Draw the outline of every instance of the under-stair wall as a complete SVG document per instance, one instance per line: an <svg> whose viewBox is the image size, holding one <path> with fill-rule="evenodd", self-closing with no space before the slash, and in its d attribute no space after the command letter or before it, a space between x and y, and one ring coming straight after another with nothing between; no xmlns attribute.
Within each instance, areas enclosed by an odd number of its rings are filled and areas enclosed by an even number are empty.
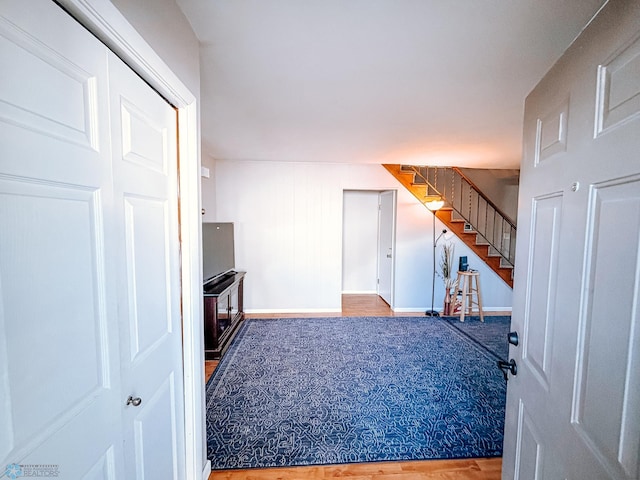
<svg viewBox="0 0 640 480"><path fill-rule="evenodd" d="M516 225L458 169L454 167L428 167L392 165L383 166L423 204L429 197L437 196L445 200L445 206L434 214L511 287L513 287L513 271L515 256Z"/></svg>

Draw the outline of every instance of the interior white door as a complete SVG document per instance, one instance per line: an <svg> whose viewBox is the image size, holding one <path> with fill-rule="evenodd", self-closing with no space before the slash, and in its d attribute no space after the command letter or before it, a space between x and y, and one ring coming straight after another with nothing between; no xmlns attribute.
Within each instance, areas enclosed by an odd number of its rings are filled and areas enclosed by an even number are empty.
<svg viewBox="0 0 640 480"><path fill-rule="evenodd" d="M393 307L393 282L395 247L395 191L384 191L379 194L378 242L378 295L388 304Z"/></svg>
<svg viewBox="0 0 640 480"><path fill-rule="evenodd" d="M113 195L108 113L107 49L51 1L4 1L0 5L0 242L0 475L32 476L57 473L58 479L123 478L119 345L115 283L115 270L107 251L115 240L111 226Z"/></svg>
<svg viewBox="0 0 640 480"><path fill-rule="evenodd" d="M603 479L631 480L640 478L640 302L640 74L640 2L623 0L608 3L526 100L525 114L524 157L522 162L518 222L518 235L512 327L520 336L519 346L510 346L510 356L517 360L518 376L509 376L503 464L503 479Z"/></svg>
<svg viewBox="0 0 640 480"><path fill-rule="evenodd" d="M122 386L125 397L133 399L124 407L124 426L126 479L182 478L184 469L184 440L181 311L180 307L177 169L177 112L112 53L109 58L114 184L114 214L118 243L114 258L118 268L118 293L120 321Z"/></svg>

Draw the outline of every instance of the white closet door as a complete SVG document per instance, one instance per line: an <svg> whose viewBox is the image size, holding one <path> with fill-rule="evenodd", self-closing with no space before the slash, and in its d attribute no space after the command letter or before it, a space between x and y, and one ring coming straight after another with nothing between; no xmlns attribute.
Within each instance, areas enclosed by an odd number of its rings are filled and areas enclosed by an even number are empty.
<svg viewBox="0 0 640 480"><path fill-rule="evenodd" d="M51 466L60 479L101 478L123 478L120 375L114 266L106 251L113 242L110 221L113 198L108 112L107 49L51 1L15 1L3 1L0 10L0 231L0 474L8 464L18 474Z"/></svg>
<svg viewBox="0 0 640 480"><path fill-rule="evenodd" d="M114 212L118 244L115 260L118 268L118 292L120 321L122 386L125 395L141 400L140 405L127 404L124 413L126 479L182 478L184 467L184 429L181 333L179 242L177 212L178 199L177 184L177 112L114 55L110 54L109 61L115 202Z"/></svg>
<svg viewBox="0 0 640 480"><path fill-rule="evenodd" d="M0 226L0 474L8 464L18 474L47 466L56 470L60 479L184 478L184 417L183 408L177 206L176 112L80 25L49 0L2 0L0 11ZM125 405L129 396L142 399L139 406Z"/></svg>

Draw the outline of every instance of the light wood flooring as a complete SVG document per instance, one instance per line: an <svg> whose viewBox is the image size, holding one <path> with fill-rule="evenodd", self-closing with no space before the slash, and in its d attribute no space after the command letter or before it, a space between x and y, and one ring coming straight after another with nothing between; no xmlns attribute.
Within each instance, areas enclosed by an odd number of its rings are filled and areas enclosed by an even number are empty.
<svg viewBox="0 0 640 480"><path fill-rule="evenodd" d="M352 480L420 480L424 479L437 480L499 480L501 476L501 459L497 458L487 459L410 461L386 462L325 466L298 467L213 471L208 480L291 480L312 479L317 480L339 478L348 478Z"/></svg>
<svg viewBox="0 0 640 480"><path fill-rule="evenodd" d="M481 459L381 462L340 465L278 468L235 470L219 470L211 473L208 480L292 480L313 479L318 480L342 477L347 477L353 480L417 480L421 479L442 480L500 480L502 462L501 458ZM247 318L268 318L322 316L395 316L388 305L377 295L342 295L342 314L335 313L310 315L306 314L265 314L247 315ZM207 380L216 368L218 361L205 361L205 379ZM417 315L415 313L401 315Z"/></svg>

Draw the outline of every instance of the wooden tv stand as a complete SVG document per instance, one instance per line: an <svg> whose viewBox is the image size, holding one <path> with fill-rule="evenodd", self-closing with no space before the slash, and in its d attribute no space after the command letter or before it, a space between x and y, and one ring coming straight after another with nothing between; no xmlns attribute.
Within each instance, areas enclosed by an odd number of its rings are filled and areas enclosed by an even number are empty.
<svg viewBox="0 0 640 480"><path fill-rule="evenodd" d="M203 291L204 301L204 332L205 360L220 359L237 332L239 327L244 319L243 302L243 281L246 272L230 272L209 283L205 284Z"/></svg>

